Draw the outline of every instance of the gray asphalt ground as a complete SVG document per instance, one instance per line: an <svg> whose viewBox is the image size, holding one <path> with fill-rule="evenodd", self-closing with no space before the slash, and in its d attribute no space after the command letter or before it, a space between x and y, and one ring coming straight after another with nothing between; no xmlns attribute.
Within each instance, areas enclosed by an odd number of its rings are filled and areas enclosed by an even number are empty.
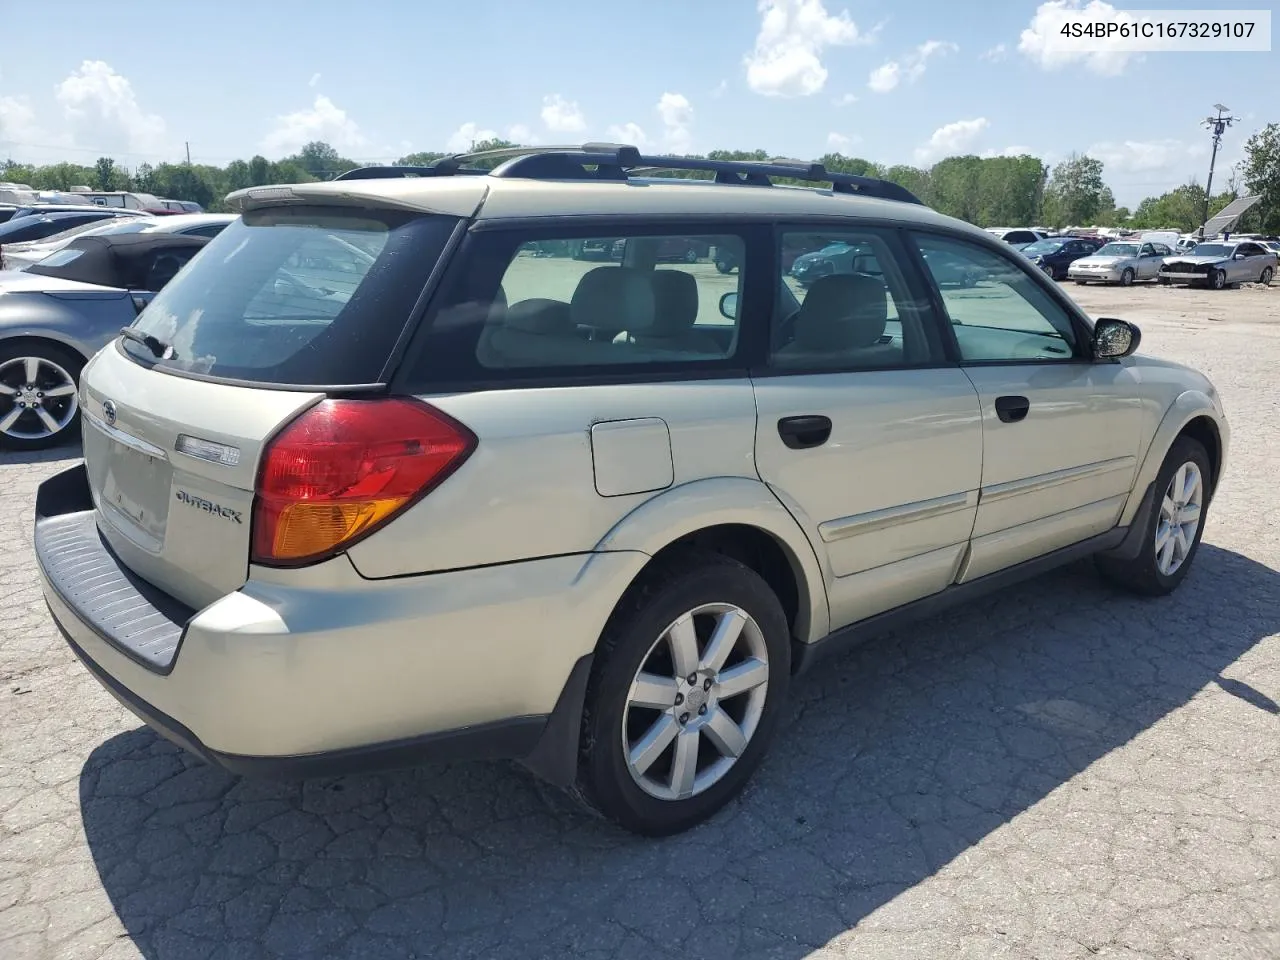
<svg viewBox="0 0 1280 960"><path fill-rule="evenodd" d="M1217 381L1234 428L1234 450L1194 570L1174 598L1143 602L1111 591L1083 564L868 645L796 685L790 719L748 792L717 819L683 837L641 841L588 818L512 764L474 764L297 784L245 783L200 765L141 727L71 657L45 611L33 566L30 531L35 486L76 455L72 448L41 456L0 455L0 924L2 960L200 960L289 956L351 958L855 958L1280 958L1280 658L1280 289L1213 292L1068 288L1096 315L1129 317L1144 325L1143 351L1197 365Z"/></svg>

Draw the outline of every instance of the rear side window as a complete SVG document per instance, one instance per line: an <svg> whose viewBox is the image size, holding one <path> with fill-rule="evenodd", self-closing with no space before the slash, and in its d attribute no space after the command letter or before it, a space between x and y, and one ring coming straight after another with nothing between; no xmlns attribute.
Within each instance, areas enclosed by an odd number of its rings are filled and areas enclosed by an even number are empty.
<svg viewBox="0 0 1280 960"><path fill-rule="evenodd" d="M451 218L362 209L287 207L250 212L224 229L173 283L167 284L140 316L134 327L170 346L160 361L133 341L122 341L123 350L140 361L178 372L188 372L224 379L284 385L339 385L377 382L457 221Z"/></svg>
<svg viewBox="0 0 1280 960"><path fill-rule="evenodd" d="M488 230L472 233L458 268L453 271L421 353L409 366L410 383L421 385L563 376L578 378L596 371L651 373L725 367L738 350L736 297L745 281L746 238L734 232L666 230L648 225L617 233L567 236L565 230Z"/></svg>

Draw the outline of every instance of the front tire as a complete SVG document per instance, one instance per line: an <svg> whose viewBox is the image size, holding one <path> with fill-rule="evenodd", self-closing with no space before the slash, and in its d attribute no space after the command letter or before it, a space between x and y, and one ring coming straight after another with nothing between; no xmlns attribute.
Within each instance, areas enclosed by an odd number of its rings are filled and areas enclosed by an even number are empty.
<svg viewBox="0 0 1280 960"><path fill-rule="evenodd" d="M715 266L718 272L726 275L731 273L735 269L735 265L724 260L717 259L715 262Z"/></svg>
<svg viewBox="0 0 1280 960"><path fill-rule="evenodd" d="M1157 500L1146 523L1141 552L1133 560L1121 560L1104 554L1097 558L1098 568L1105 578L1129 591L1146 596L1164 596L1175 590L1187 574L1200 544L1209 503L1211 468L1207 451L1198 441L1185 437L1177 439L1168 453L1155 482Z"/></svg>
<svg viewBox="0 0 1280 960"><path fill-rule="evenodd" d="M721 554L691 551L647 571L620 602L602 635L588 687L582 730L577 790L586 803L632 832L653 836L676 834L710 818L738 794L763 756L779 720L790 677L790 635L784 611L768 583L746 566Z"/></svg>
<svg viewBox="0 0 1280 960"><path fill-rule="evenodd" d="M0 447L15 450L34 450L52 447L78 436L80 420L78 401L78 384L83 362L78 356L55 344L36 340L18 340L0 345Z"/></svg>
<svg viewBox="0 0 1280 960"><path fill-rule="evenodd" d="M1130 286L1133 284L1135 277L1134 270L1127 268L1121 272L1120 285L1126 287Z"/></svg>
<svg viewBox="0 0 1280 960"><path fill-rule="evenodd" d="M1218 269L1213 271L1210 277L1210 285L1213 290L1222 290L1226 288L1227 284L1225 271Z"/></svg>

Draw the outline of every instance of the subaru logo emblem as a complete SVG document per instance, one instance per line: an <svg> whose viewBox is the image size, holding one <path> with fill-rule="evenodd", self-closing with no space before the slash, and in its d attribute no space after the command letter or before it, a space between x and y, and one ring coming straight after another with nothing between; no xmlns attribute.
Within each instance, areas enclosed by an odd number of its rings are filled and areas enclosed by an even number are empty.
<svg viewBox="0 0 1280 960"><path fill-rule="evenodd" d="M103 402L102 410L104 420L110 427L115 424L117 417L117 411L116 406L113 401L108 399Z"/></svg>

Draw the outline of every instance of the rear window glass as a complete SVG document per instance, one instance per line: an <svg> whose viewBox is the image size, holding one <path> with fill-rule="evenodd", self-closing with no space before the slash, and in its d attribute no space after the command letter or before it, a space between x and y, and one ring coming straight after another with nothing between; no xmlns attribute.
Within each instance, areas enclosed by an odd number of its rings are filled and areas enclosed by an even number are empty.
<svg viewBox="0 0 1280 960"><path fill-rule="evenodd" d="M134 359L166 369L225 379L284 385L345 385L377 382L455 223L455 219L390 211L290 207L250 212L224 229L144 310L134 327L168 345L165 357L157 361L144 347L126 339L121 345Z"/></svg>
<svg viewBox="0 0 1280 960"><path fill-rule="evenodd" d="M63 266L71 263L80 257L85 252L81 249L69 248L65 248L49 255L38 262L38 266L49 267L54 267Z"/></svg>

